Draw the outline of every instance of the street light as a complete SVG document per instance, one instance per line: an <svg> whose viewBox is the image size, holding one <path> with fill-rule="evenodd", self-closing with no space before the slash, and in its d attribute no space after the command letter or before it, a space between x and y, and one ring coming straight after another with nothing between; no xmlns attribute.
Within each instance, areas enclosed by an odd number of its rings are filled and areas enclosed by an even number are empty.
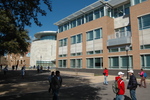
<svg viewBox="0 0 150 100"><path fill-rule="evenodd" d="M131 46L126 46L125 48L126 52L127 62L127 81L128 79L128 73L129 61L128 52L130 48L129 47Z"/></svg>

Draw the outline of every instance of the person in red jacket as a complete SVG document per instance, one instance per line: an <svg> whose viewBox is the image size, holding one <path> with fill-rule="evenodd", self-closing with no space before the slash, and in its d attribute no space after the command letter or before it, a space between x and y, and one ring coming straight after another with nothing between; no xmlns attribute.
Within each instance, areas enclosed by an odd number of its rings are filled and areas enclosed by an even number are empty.
<svg viewBox="0 0 150 100"><path fill-rule="evenodd" d="M115 78L115 79L118 83L118 88L119 90L117 94L116 95L116 100L123 100L124 99L125 89L125 84L122 78L124 74L123 72L118 72L118 76L116 77Z"/></svg>
<svg viewBox="0 0 150 100"><path fill-rule="evenodd" d="M108 78L108 69L106 67L103 72L104 78L104 85L108 85L107 76Z"/></svg>

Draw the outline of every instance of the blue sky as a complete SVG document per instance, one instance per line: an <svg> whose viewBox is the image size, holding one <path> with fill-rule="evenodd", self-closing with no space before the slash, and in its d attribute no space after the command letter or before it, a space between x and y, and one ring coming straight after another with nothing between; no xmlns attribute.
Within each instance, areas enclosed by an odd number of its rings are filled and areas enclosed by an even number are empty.
<svg viewBox="0 0 150 100"><path fill-rule="evenodd" d="M48 11L45 5L41 5L42 8L47 11L47 16L40 16L38 17L40 22L43 24L42 27L35 26L37 25L33 23L35 22L33 22L31 27L27 27L25 28L29 30L29 36L33 38L35 33L42 31L57 31L58 27L55 25L53 24L56 22L64 18L77 11L99 0L51 0L52 2L52 12Z"/></svg>

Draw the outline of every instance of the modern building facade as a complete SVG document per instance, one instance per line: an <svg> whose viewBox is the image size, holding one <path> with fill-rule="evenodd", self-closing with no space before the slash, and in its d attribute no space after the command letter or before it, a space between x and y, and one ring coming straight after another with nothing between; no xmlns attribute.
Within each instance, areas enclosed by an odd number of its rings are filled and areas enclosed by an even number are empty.
<svg viewBox="0 0 150 100"><path fill-rule="evenodd" d="M138 70L142 68L146 70L150 70L150 11L150 0L98 0L92 4L70 15L55 23L54 24L58 26L57 43L57 52L56 57L57 59L56 64L58 68L63 69L79 69L83 70L88 68L90 71L100 69L107 68L111 70L124 70L132 68Z"/></svg>
<svg viewBox="0 0 150 100"><path fill-rule="evenodd" d="M33 65L37 66L37 65L45 67L55 67L56 53L56 44L57 32L55 31L41 31L43 32L39 32L34 35L36 39L36 40L33 41L31 45L31 49L30 62L30 66L35 66Z"/></svg>

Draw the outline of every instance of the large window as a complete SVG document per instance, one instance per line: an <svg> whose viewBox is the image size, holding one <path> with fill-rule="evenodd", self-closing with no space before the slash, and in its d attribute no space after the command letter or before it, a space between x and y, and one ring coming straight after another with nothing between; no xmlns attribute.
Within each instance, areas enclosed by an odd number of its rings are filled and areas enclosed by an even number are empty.
<svg viewBox="0 0 150 100"><path fill-rule="evenodd" d="M67 38L59 40L59 47L66 46L67 46L68 39Z"/></svg>
<svg viewBox="0 0 150 100"><path fill-rule="evenodd" d="M86 22L92 21L93 19L93 12L86 14Z"/></svg>
<svg viewBox="0 0 150 100"><path fill-rule="evenodd" d="M77 34L79 35L75 35L71 37L71 44L81 43L82 41L82 34Z"/></svg>
<svg viewBox="0 0 150 100"><path fill-rule="evenodd" d="M87 41L89 41L102 38L102 29L100 29L102 28L98 29L87 32Z"/></svg>
<svg viewBox="0 0 150 100"><path fill-rule="evenodd" d="M103 58L88 58L86 59L87 63L87 68L102 68L103 66Z"/></svg>
<svg viewBox="0 0 150 100"><path fill-rule="evenodd" d="M109 57L109 67L112 68L120 68L122 69L127 68L128 65L128 68L132 68L133 64L132 66L132 56L127 56L129 57L125 56L118 56L116 57Z"/></svg>
<svg viewBox="0 0 150 100"><path fill-rule="evenodd" d="M70 63L71 68L82 68L82 59L72 59L71 58Z"/></svg>
<svg viewBox="0 0 150 100"><path fill-rule="evenodd" d="M129 11L130 3L123 5L118 7L114 9L114 14L113 14L115 18L118 17L122 16L127 15L131 12L129 12L130 10Z"/></svg>
<svg viewBox="0 0 150 100"><path fill-rule="evenodd" d="M88 33L87 31L87 41L93 40L93 31L89 31Z"/></svg>
<svg viewBox="0 0 150 100"><path fill-rule="evenodd" d="M138 18L139 22L139 29L141 30L145 29L150 28L150 14L143 16Z"/></svg>
<svg viewBox="0 0 150 100"><path fill-rule="evenodd" d="M67 60L59 60L58 63L60 64L58 64L60 68L66 68L67 66Z"/></svg>
<svg viewBox="0 0 150 100"><path fill-rule="evenodd" d="M150 69L150 55L141 55L141 65L143 69Z"/></svg>

